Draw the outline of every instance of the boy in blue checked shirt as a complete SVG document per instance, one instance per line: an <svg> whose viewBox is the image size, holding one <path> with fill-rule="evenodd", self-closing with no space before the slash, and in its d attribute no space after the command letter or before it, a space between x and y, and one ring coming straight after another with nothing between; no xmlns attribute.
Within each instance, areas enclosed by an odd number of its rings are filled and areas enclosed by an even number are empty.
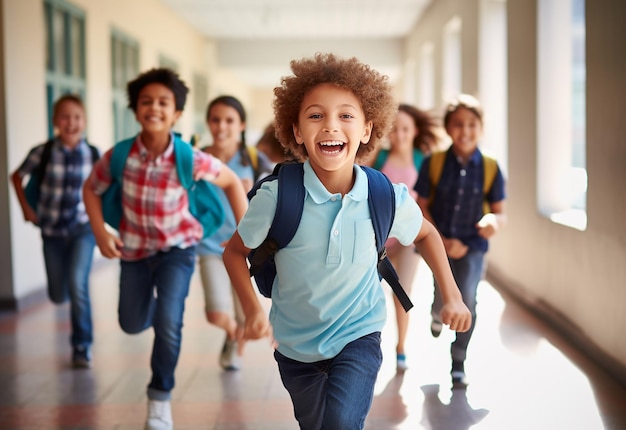
<svg viewBox="0 0 626 430"><path fill-rule="evenodd" d="M378 278L375 239L367 201L368 186L366 174L355 163L356 158L372 150L387 132L397 109L387 79L355 58L344 60L329 54L318 54L313 58L290 62L294 76L284 77L280 87L275 88L274 112L277 131L280 142L304 163L305 202L301 223L292 241L275 255L277 274L272 293L272 306L268 319L251 284L246 258L250 249L259 246L266 237L276 209L277 181L266 182L258 191L223 255L228 272L242 303L246 317L244 337L248 339L270 337L276 346L275 355L283 383L291 397L295 415L302 429L362 429L372 402L374 385L382 361L380 334L386 319L385 293ZM454 330L467 330L471 323L471 316L462 299L451 273L440 236L430 222L423 219L419 208L404 185L395 185L396 213L390 235L405 245L414 242L438 279L445 305L442 310L442 320Z"/></svg>
<svg viewBox="0 0 626 430"><path fill-rule="evenodd" d="M93 340L93 330L89 289L89 277L93 256L95 241L83 202L81 189L99 155L99 151L87 143L83 136L86 124L85 110L82 100L76 95L66 94L54 103L52 120L57 134L49 143L39 145L32 149L22 164L12 175L12 181L26 221L32 222L41 229L44 259L48 284L48 295L52 302L59 304L70 301L71 323L72 367L77 368L89 368L91 364L91 347ZM40 176L39 197L36 207L31 207L26 197L23 179L43 168ZM44 159L46 145L50 145L47 163Z"/></svg>
<svg viewBox="0 0 626 430"><path fill-rule="evenodd" d="M174 374L181 346L184 305L194 267L196 244L203 238L203 227L189 211L187 192L180 182L176 169L172 127L182 113L188 89L175 73L168 69L151 69L128 83L129 106L142 127L130 151L124 168L122 198L123 214L118 237L107 230L103 219L101 194L111 185L110 162L112 149L106 152L96 165L84 188L84 199L98 247L106 258L121 258L120 291L118 312L121 329L130 334L136 334L153 327L155 336L151 359L152 377L147 389L148 401L147 430L173 429L170 400L174 382ZM241 218L247 207L247 198L241 182L234 172L213 156L193 149L193 177L210 181L224 190L237 221Z"/></svg>
<svg viewBox="0 0 626 430"><path fill-rule="evenodd" d="M447 150L438 183L434 185L431 180L432 155L424 161L415 188L418 194L417 201L426 219L430 220L441 233L453 274L462 294L463 300L472 313L472 325L468 331L456 334L456 338L451 347L452 364L451 373L453 388L463 389L468 385L464 365L468 347L476 321L476 298L477 288L483 273L484 256L488 249L488 241L507 220L504 211L505 193L503 176L498 166L488 191L484 192L486 176L485 160L478 146L482 133L482 109L478 100L471 96L463 94L447 106L444 118L444 126L452 141L451 147ZM441 296L435 287L431 328L433 336L438 337L442 328L441 308L442 304ZM489 206L486 214L484 207L485 200ZM439 283L435 277L435 286Z"/></svg>

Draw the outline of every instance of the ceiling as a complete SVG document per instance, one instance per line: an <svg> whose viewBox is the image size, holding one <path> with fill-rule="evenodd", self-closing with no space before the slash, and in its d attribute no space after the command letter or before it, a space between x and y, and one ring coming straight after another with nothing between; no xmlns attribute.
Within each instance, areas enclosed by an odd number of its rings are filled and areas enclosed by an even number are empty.
<svg viewBox="0 0 626 430"><path fill-rule="evenodd" d="M312 2L299 0L160 0L203 34L217 42L219 67L229 69L252 87L274 86L282 75L289 73L289 60L313 55L316 51L333 52L341 56L355 56L394 79L402 66L402 50L404 37L413 29L424 10L432 0L317 0Z"/></svg>

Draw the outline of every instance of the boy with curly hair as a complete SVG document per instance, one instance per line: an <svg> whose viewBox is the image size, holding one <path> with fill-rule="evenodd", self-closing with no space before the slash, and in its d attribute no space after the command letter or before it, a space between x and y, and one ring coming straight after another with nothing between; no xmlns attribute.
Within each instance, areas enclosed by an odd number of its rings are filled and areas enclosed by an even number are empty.
<svg viewBox="0 0 626 430"><path fill-rule="evenodd" d="M289 244L275 255L277 274L272 291L272 306L268 319L251 284L246 258L250 250L259 246L266 237L275 213L278 181L267 181L257 192L226 249L223 258L246 315L244 338L273 337L276 359L283 384L291 396L295 416L302 429L362 429L372 402L374 386L382 360L380 336L386 317L385 295L377 271L378 258L368 204L368 180L366 174L355 162L358 157L372 150L387 132L396 111L387 78L356 59L341 59L332 54L317 54L312 58L291 62L292 76L282 78L281 86L274 89L274 109L277 134L282 144L303 162L305 195L304 209L298 230ZM438 279L444 303L442 318L454 330L468 330L472 317L463 302L449 267L441 239L435 228L425 219L404 185L395 185L396 213L390 235L405 245L414 242Z"/></svg>
<svg viewBox="0 0 626 430"><path fill-rule="evenodd" d="M175 381L174 375L182 340L183 313L196 258L195 247L203 236L203 226L190 212L187 191L183 186L177 172L172 127L181 115L186 99L188 88L175 72L161 68L148 70L127 84L129 105L142 128L133 143L125 163L122 176L122 217L119 227L119 237L106 230L102 209L102 194L112 185L111 163L112 149L108 150L94 167L83 188L84 201L97 244L104 258L121 258L118 316L121 329L129 334L136 334L152 327L155 334L151 358L152 378L147 388L148 404L148 416L145 428L149 430L173 429L170 400ZM197 149L193 149L193 178L207 180L224 190L237 221L241 218L247 207L247 199L241 182L234 172L218 159Z"/></svg>

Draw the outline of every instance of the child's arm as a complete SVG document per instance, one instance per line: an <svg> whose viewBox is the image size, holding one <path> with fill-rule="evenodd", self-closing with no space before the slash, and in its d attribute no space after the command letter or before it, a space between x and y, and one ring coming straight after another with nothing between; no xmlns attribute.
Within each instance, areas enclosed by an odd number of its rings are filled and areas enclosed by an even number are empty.
<svg viewBox="0 0 626 430"><path fill-rule="evenodd" d="M24 219L31 222L36 225L38 225L39 220L36 212L36 208L33 208L29 205L25 195L23 184L23 179L18 170L17 170L12 173L11 177L14 188L23 213Z"/></svg>
<svg viewBox="0 0 626 430"><path fill-rule="evenodd" d="M246 319L245 324L244 339L258 339L264 337L269 337L273 342L272 335L272 329L266 314L259 301L252 284L246 258L251 249L246 248L241 239L238 232L236 231L226 246L223 255L223 260L232 284L240 300Z"/></svg>
<svg viewBox="0 0 626 430"><path fill-rule="evenodd" d="M234 171L224 164L223 164L220 172L218 176L210 181L223 189L232 209L237 223L238 223L245 213L248 206L248 199L242 183L239 177L234 172Z"/></svg>
<svg viewBox="0 0 626 430"><path fill-rule="evenodd" d="M117 258L121 257L121 253L120 249L124 246L120 238L112 234L106 229L102 211L102 200L100 195L96 194L91 185L93 171L83 185L83 198L86 210L96 242L102 255L107 258Z"/></svg>
<svg viewBox="0 0 626 430"><path fill-rule="evenodd" d="M494 203L490 203L490 213L485 214L477 224L478 234L485 239L489 239L501 228L506 224L507 218L504 209L504 200Z"/></svg>
<svg viewBox="0 0 626 430"><path fill-rule="evenodd" d="M458 239L454 238L447 238L442 236L445 251L447 255L451 258L457 259L461 258L466 255L468 251L468 247L462 242ZM419 205L425 219L429 221L434 225L433 220L428 208L429 198L420 197L418 194L417 201L418 205Z"/></svg>
<svg viewBox="0 0 626 430"><path fill-rule="evenodd" d="M464 332L470 329L472 317L470 312L463 302L461 294L452 274L440 234L431 222L424 218L420 231L414 242L416 247L431 269L438 285L444 305L441 311L441 319L444 324L448 324L453 331Z"/></svg>

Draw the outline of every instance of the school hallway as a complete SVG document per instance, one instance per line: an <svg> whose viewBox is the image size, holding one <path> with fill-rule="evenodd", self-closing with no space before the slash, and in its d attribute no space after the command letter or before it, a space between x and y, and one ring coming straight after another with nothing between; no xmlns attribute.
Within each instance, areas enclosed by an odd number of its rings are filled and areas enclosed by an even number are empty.
<svg viewBox="0 0 626 430"><path fill-rule="evenodd" d="M430 272L421 261L412 295L414 301L407 352L409 368L403 375L395 373L395 325L391 311L383 336L384 359L366 429L494 430L543 429L617 430L626 428L626 390L544 324L486 282L479 287L479 317L466 364L470 385L466 391L450 389L448 352L453 333L445 329L437 340L431 336L429 326L429 307L432 295ZM68 306L55 307L47 301L25 311L0 314L0 429L142 429L146 414L145 390L149 377L149 360L152 338L150 330L135 336L123 334L116 321L118 261L100 261L95 265L91 278L92 298L96 340L93 349L93 368L85 370L70 369L69 325ZM203 299L199 277L196 272L187 301L183 341L172 405L175 429L256 430L297 429L289 398L282 385L267 340L247 344L242 371L224 372L217 363L223 340L222 332L208 325L203 315Z"/></svg>

